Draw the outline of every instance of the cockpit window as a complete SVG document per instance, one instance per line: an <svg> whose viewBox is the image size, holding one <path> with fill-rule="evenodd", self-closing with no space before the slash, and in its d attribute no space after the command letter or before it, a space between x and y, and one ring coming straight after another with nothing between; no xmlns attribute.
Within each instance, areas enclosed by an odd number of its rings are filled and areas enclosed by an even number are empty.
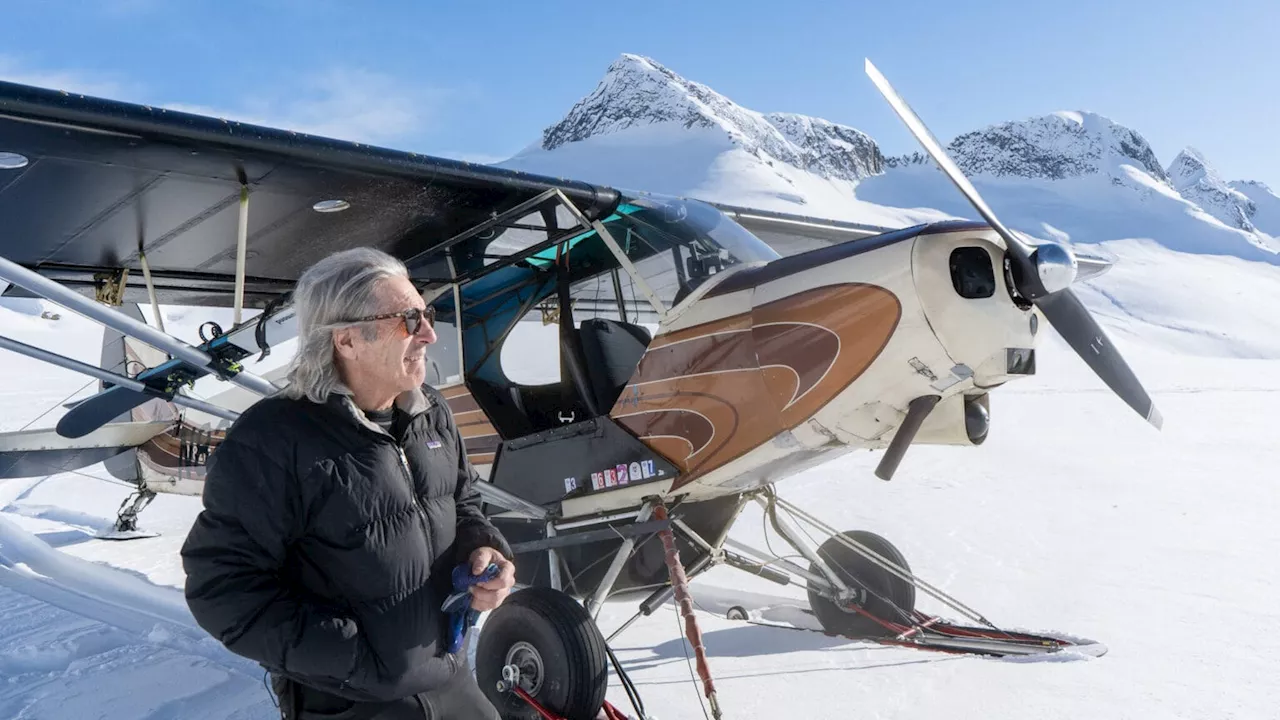
<svg viewBox="0 0 1280 720"><path fill-rule="evenodd" d="M695 200L646 196L628 199L615 223L606 225L638 272L667 308L677 304L712 276L738 264L767 262L780 257L774 250L710 205Z"/></svg>

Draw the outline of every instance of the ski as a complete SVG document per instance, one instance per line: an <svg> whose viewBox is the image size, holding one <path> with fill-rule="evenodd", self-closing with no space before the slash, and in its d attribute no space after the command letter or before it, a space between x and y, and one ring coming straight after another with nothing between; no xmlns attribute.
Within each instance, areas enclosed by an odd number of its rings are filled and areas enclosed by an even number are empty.
<svg viewBox="0 0 1280 720"><path fill-rule="evenodd" d="M1036 634L956 624L937 617L930 617L917 611L912 613L914 623L909 626L886 623L886 627L893 626L902 632L892 636L851 635L833 632L823 629L751 619L749 612L742 606L733 606L726 613L725 618L763 627L820 634L825 636L894 647L903 647L954 654L980 655L991 657L1014 657L1047 655L1067 651L1090 657L1099 657L1107 653L1107 647L1101 642L1062 635ZM796 608L812 616L811 610Z"/></svg>
<svg viewBox="0 0 1280 720"><path fill-rule="evenodd" d="M153 397L175 399L179 390L214 372L210 365L198 366L181 358L173 359L137 374L134 379L146 387L142 389L120 385L110 387L77 404L60 419L56 428L60 435L70 438L82 437ZM270 347L296 336L296 314L291 306L276 312L267 311L224 333L215 328L213 337L196 348L212 358L212 365L233 373L242 373L241 360L257 352L267 355Z"/></svg>

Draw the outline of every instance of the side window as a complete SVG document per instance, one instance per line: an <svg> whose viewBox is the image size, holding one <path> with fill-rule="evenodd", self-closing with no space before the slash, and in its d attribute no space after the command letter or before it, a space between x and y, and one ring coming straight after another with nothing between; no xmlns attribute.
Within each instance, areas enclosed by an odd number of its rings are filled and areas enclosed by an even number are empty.
<svg viewBox="0 0 1280 720"><path fill-rule="evenodd" d="M520 320L508 335L501 350L500 362L504 374L517 385L536 386L560 383L560 353L559 330L557 323L543 323L544 313L536 306Z"/></svg>
<svg viewBox="0 0 1280 720"><path fill-rule="evenodd" d="M560 346L559 329L560 315L555 297L551 295L525 315L508 336L502 348L500 360L504 374L517 384L532 386L560 383ZM596 318L624 321L646 327L652 336L658 332L658 318L652 307L628 274L620 269L573 284L571 288L572 312L575 327L580 328L584 321ZM669 289L669 295L674 296L675 286ZM619 289L622 297L621 309L618 300Z"/></svg>
<svg viewBox="0 0 1280 720"><path fill-rule="evenodd" d="M454 324L437 320L434 327L437 338L436 342L428 346L427 354L426 383L434 387L440 387L456 384L462 381L458 357L459 340L457 328Z"/></svg>

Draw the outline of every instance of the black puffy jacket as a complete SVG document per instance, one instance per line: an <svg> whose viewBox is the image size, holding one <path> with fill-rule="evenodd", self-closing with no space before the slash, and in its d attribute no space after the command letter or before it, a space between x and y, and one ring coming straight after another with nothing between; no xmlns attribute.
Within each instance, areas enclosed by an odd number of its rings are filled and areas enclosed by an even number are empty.
<svg viewBox="0 0 1280 720"><path fill-rule="evenodd" d="M240 416L209 460L203 496L204 506L182 548L186 600L198 624L233 652L256 661L277 676L352 700L386 701L436 688L460 663L447 650L446 619L439 608L451 588L451 570L477 547L492 546L510 559L510 547L481 513L476 474L469 463L451 412L439 392L426 386L397 398L396 405L409 417L400 443L364 416L346 396L334 394L326 405L280 397L261 399Z"/></svg>

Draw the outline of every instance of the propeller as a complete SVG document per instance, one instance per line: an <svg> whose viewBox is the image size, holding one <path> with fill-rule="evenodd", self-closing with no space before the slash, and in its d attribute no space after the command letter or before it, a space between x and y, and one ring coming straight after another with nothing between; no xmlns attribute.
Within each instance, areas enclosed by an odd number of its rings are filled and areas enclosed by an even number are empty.
<svg viewBox="0 0 1280 720"><path fill-rule="evenodd" d="M868 58L864 67L872 81L913 135L983 218L1006 242L1016 292L1037 306L1049 322L1095 373L1125 402L1156 428L1162 428L1163 418L1148 394L1104 331L1070 288L1079 275L1080 264L1069 249L1057 243L1033 244L1006 228L919 118Z"/></svg>

